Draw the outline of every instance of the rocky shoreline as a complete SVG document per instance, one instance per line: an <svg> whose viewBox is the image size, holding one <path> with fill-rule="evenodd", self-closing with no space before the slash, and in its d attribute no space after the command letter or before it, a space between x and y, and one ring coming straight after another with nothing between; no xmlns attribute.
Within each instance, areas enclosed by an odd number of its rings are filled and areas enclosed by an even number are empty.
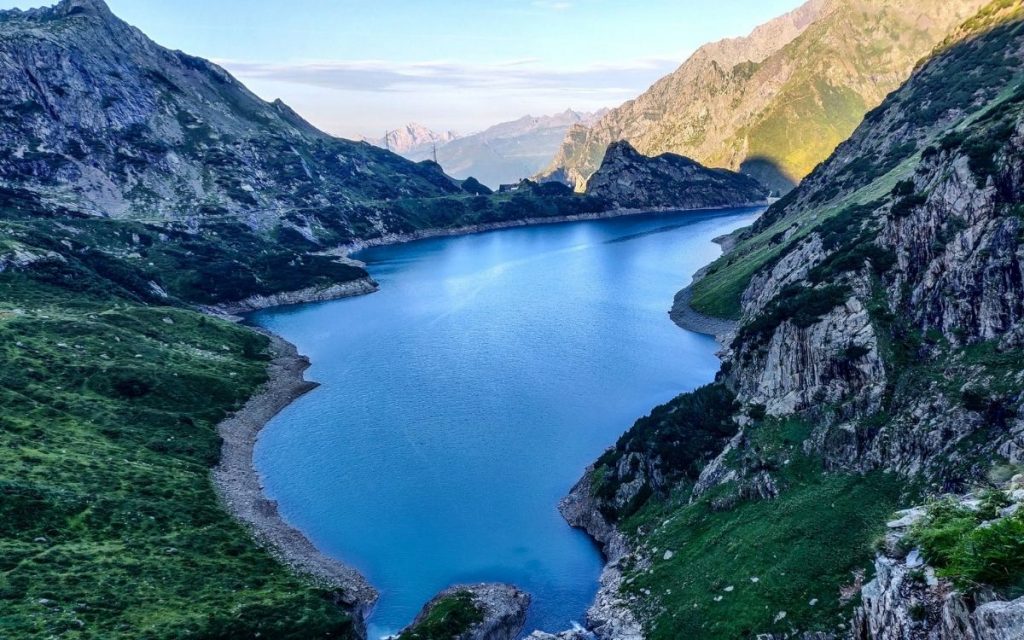
<svg viewBox="0 0 1024 640"><path fill-rule="evenodd" d="M335 300L370 294L379 290L379 284L369 277L326 286L311 287L295 291L278 293L265 296L261 295L252 296L240 301L217 305L210 310L219 314L232 316L269 308Z"/></svg>
<svg viewBox="0 0 1024 640"><path fill-rule="evenodd" d="M447 229L432 229L403 233L392 233L343 245L326 253L346 258L352 254L362 250L375 247L397 245L426 239L467 235L512 228L537 226L618 218L639 215L677 212L684 213L697 213L749 208L758 208L767 206L767 202L752 202L720 207L697 208L684 210L676 207L633 209L619 208L597 213L540 218L531 218L458 227Z"/></svg>
<svg viewBox="0 0 1024 640"><path fill-rule="evenodd" d="M587 628L600 640L644 640L642 626L619 593L623 579L621 563L633 553L626 538L618 528L607 521L596 505L591 494L593 467L586 471L581 479L559 505L559 511L570 526L583 530L596 541L605 557L606 563L600 578L600 587L594 602L587 614ZM577 632L571 631L561 635L568 638L585 636ZM545 638L535 634L535 638Z"/></svg>
<svg viewBox="0 0 1024 640"><path fill-rule="evenodd" d="M738 323L730 320L709 316L697 312L690 304L692 296L692 287L687 287L679 292L675 297L672 309L669 314L673 322L683 329L714 337L723 347L727 345L731 337L736 331Z"/></svg>
<svg viewBox="0 0 1024 640"><path fill-rule="evenodd" d="M436 608L447 600L465 595L469 596L483 618L477 623L452 640L516 640L525 624L531 599L530 595L511 585L485 583L469 585L457 585L444 590L430 600L407 628L392 638L396 639L407 633L415 634L417 627L430 618Z"/></svg>
<svg viewBox="0 0 1024 640"><path fill-rule="evenodd" d="M297 573L311 579L317 586L336 591L338 602L353 610L360 626L378 599L378 592L358 571L323 554L300 532L287 523L278 512L277 504L265 496L261 481L253 463L254 446L263 427L277 414L295 400L318 386L304 379L304 373L310 365L309 360L298 354L296 347L275 335L263 331L270 339L271 362L268 368L268 380L263 389L248 400L243 408L220 423L217 430L223 441L220 464L212 471L213 483L227 511L246 526L255 540L270 551L278 560Z"/></svg>

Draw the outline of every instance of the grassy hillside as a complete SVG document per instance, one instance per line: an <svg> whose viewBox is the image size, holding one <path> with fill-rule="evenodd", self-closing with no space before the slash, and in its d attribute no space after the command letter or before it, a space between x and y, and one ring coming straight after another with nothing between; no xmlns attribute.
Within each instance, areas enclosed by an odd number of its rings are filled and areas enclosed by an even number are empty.
<svg viewBox="0 0 1024 640"><path fill-rule="evenodd" d="M332 595L310 587L269 557L220 506L210 480L210 469L219 458L220 443L214 427L228 412L241 406L265 379L266 339L252 331L153 299L145 271L137 273L133 262L84 248L100 235L88 235L101 224L109 241L148 230L106 221L45 221L48 238L38 225L13 218L8 211L0 227L0 423L0 635L11 640L48 637L112 639L167 638L350 638L353 626L347 614L332 603Z"/></svg>

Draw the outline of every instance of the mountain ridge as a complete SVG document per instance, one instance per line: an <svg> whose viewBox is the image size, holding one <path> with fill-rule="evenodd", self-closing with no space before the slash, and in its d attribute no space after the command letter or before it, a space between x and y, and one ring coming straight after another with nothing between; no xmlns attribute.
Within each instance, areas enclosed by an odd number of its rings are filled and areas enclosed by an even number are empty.
<svg viewBox="0 0 1024 640"><path fill-rule="evenodd" d="M610 201L615 207L627 210L660 209L689 210L766 205L769 191L753 178L723 169L710 169L686 157L668 153L652 158L641 155L626 140L611 144L605 156L602 165L589 181L587 193Z"/></svg>
<svg viewBox="0 0 1024 640"><path fill-rule="evenodd" d="M335 138L316 129L280 101L266 104L216 64L156 45L137 29L116 18L101 0L67 0L53 7L0 13L1 50L0 73L5 117L0 144L16 151L0 158L0 184L30 189L52 204L73 202L77 208L111 216L150 218L213 215L252 215L263 211L276 221L295 208L318 212L343 227L352 204L367 200L454 193L459 190L437 169L411 163L372 147Z"/></svg>
<svg viewBox="0 0 1024 640"><path fill-rule="evenodd" d="M745 171L777 191L787 191L851 133L865 113L905 79L919 59L926 54L955 26L978 10L985 0L962 0L937 7L932 3L902 3L891 0L872 0L862 3L845 0L809 1L796 12L767 23L773 27L733 41L727 46L717 42L701 48L675 72L660 80L644 94L614 110L591 128L573 128L545 173L574 184L582 191L609 143L624 138L645 155L673 152L692 157L703 164ZM776 39L764 44L770 33Z"/></svg>

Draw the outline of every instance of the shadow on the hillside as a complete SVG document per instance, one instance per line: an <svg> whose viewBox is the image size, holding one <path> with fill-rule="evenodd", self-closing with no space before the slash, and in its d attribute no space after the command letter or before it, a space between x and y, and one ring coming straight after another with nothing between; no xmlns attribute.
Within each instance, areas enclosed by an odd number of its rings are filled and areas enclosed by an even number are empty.
<svg viewBox="0 0 1024 640"><path fill-rule="evenodd" d="M782 196L786 194L797 186L798 182L785 172L775 160L766 156L753 156L745 160L740 167L741 172L756 179L771 190L774 195Z"/></svg>

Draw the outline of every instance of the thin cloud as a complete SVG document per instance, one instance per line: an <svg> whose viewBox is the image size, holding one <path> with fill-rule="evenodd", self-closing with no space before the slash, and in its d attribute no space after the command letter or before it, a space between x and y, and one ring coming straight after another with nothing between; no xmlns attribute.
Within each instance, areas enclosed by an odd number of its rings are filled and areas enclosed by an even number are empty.
<svg viewBox="0 0 1024 640"><path fill-rule="evenodd" d="M577 68L548 67L535 59L512 60L488 64L471 64L448 61L434 61L403 63L373 60L314 61L282 64L249 61L225 60L219 63L242 78L292 83L327 89L375 92L412 92L426 89L551 90L586 93L613 92L643 89L652 79L671 71L679 64L679 59L651 58L613 63L599 63Z"/></svg>

